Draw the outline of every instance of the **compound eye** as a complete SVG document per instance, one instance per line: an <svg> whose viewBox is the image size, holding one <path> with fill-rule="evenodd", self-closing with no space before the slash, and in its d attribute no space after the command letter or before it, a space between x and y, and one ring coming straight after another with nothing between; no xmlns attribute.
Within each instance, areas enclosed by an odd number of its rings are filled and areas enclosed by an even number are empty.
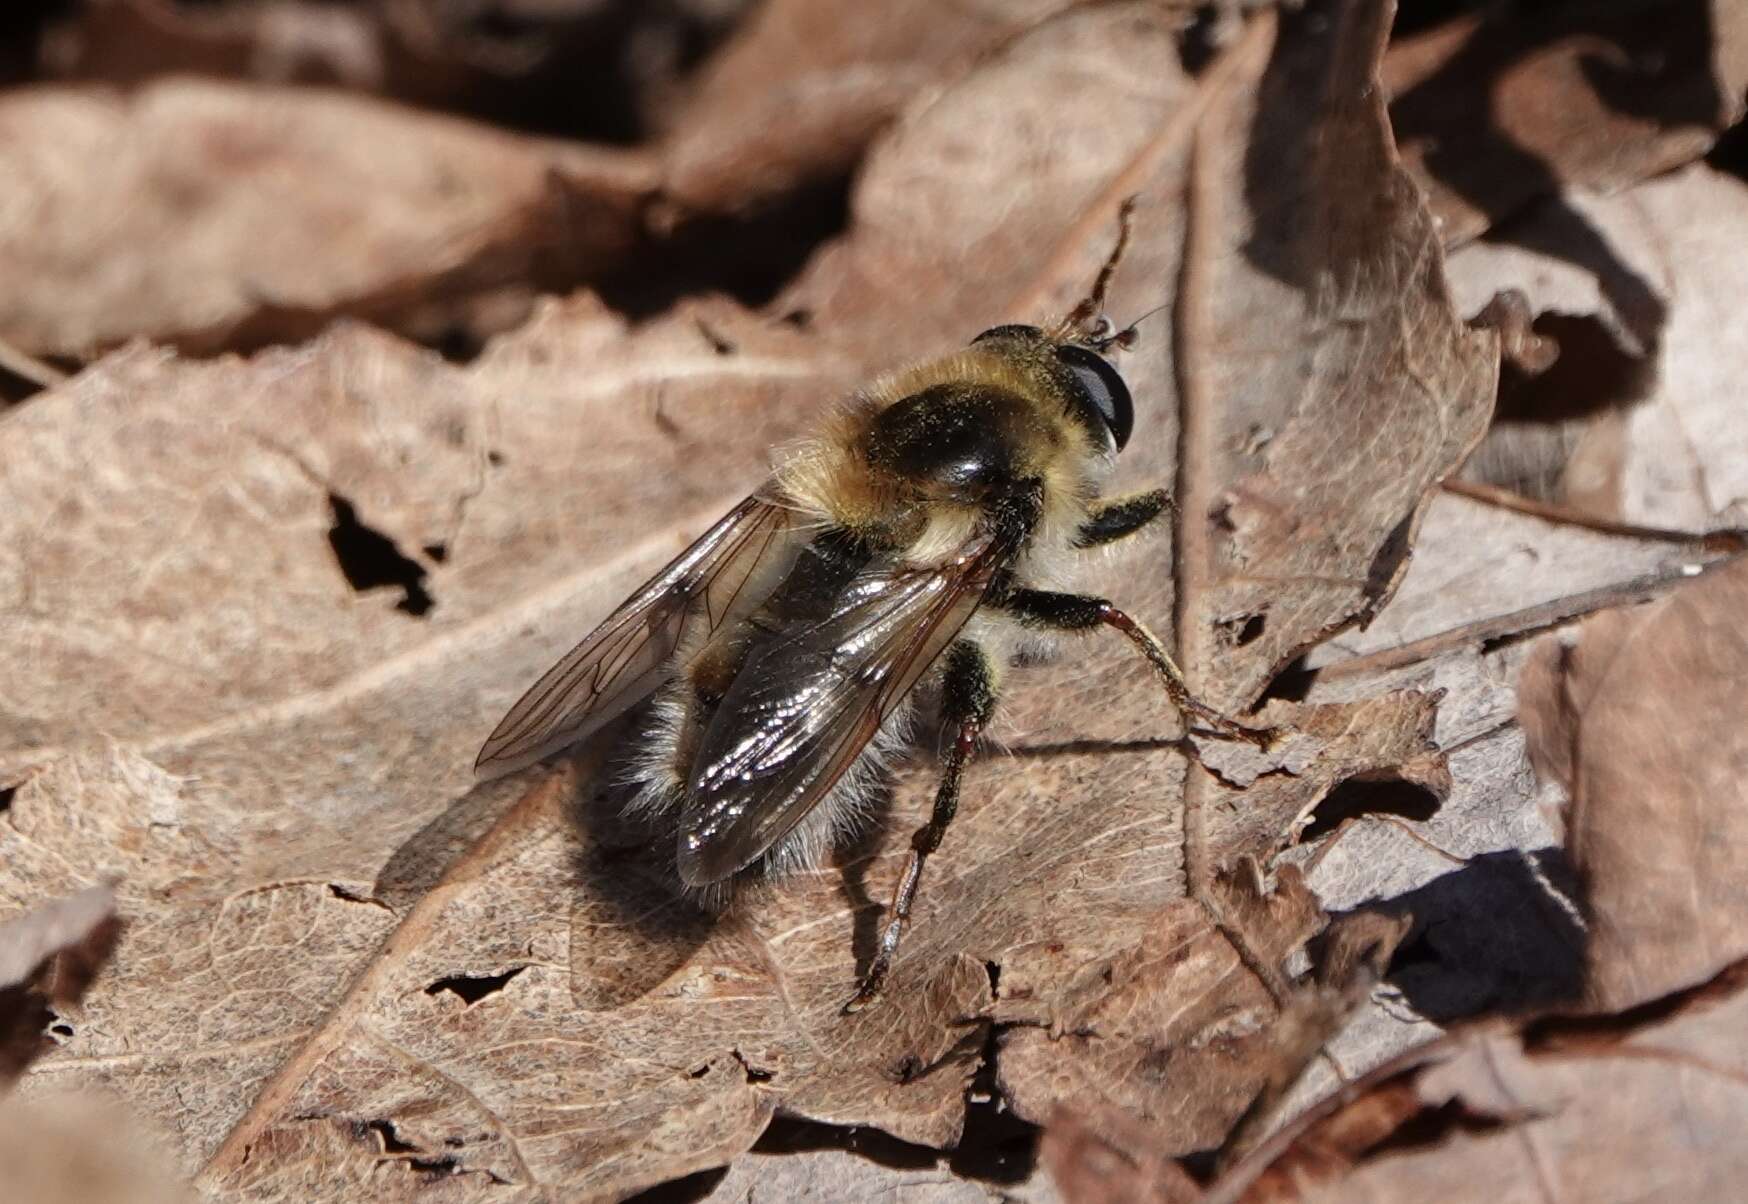
<svg viewBox="0 0 1748 1204"><path fill-rule="evenodd" d="M973 338L973 344L993 338L1011 338L1042 339L1042 331L1034 326L1019 324L1007 324L988 329Z"/></svg>
<svg viewBox="0 0 1748 1204"><path fill-rule="evenodd" d="M1112 365L1090 349L1073 344L1064 344L1057 349L1057 358L1072 371L1090 403L1103 421L1119 451L1126 446L1133 428L1133 409L1131 395L1124 381Z"/></svg>

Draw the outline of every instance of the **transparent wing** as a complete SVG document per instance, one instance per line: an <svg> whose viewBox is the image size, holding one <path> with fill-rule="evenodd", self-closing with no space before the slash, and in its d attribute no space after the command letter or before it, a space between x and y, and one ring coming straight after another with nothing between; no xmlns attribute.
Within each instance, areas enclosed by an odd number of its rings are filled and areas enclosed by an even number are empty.
<svg viewBox="0 0 1748 1204"><path fill-rule="evenodd" d="M757 493L744 500L626 601L542 677L510 709L481 748L475 772L494 776L526 765L587 736L646 697L681 669L674 655L690 622L703 622L709 633L758 604L748 588L764 566L798 546L791 512Z"/></svg>
<svg viewBox="0 0 1748 1204"><path fill-rule="evenodd" d="M682 879L694 886L720 881L756 859L792 829L849 769L882 723L952 640L978 607L993 575L1007 557L992 543L984 543L945 567L922 569L891 567L860 575L845 590L825 620L771 632L756 640L703 736L682 815L678 862Z"/></svg>

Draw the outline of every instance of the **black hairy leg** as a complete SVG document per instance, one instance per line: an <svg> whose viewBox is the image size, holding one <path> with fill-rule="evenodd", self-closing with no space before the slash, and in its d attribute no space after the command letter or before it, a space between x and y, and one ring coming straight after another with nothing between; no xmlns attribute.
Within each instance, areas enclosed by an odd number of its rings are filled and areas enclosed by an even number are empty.
<svg viewBox="0 0 1748 1204"><path fill-rule="evenodd" d="M1280 729L1250 727L1216 710L1192 696L1177 665L1158 639L1139 621L1104 599L1092 596L1011 587L994 600L994 604L1023 623L1065 632L1084 632L1102 626L1114 628L1134 643L1152 665L1174 707L1186 717L1201 721L1214 734L1241 739L1267 749Z"/></svg>
<svg viewBox="0 0 1748 1204"><path fill-rule="evenodd" d="M1155 489L1110 500L1095 508L1076 533L1074 543L1078 548L1089 548L1112 543L1136 532L1149 525L1167 511L1175 509L1174 501L1164 489Z"/></svg>
<svg viewBox="0 0 1748 1204"><path fill-rule="evenodd" d="M953 741L946 753L942 776L929 821L913 833L910 852L895 891L874 959L855 995L842 1009L845 1014L859 1012L877 1000L911 913L927 858L937 850L957 810L962 776L995 706L996 684L994 669L981 646L969 640L958 640L948 649L941 691L941 719Z"/></svg>

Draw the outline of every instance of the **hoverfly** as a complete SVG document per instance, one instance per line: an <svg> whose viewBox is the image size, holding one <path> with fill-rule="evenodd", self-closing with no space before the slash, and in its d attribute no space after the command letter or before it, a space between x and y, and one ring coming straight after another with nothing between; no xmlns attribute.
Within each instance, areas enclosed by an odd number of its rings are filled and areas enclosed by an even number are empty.
<svg viewBox="0 0 1748 1204"><path fill-rule="evenodd" d="M1105 599L1050 588L1075 556L1142 530L1172 506L1164 489L1105 500L1101 493L1134 422L1131 395L1108 353L1134 344L1134 325L1116 333L1100 311L1130 232L1126 204L1119 238L1089 297L1053 327L1003 325L984 331L963 351L879 377L778 465L773 476L629 598L517 701L485 742L475 768L504 773L577 742L653 694L633 806L677 824L676 871L685 888L720 899L738 874L808 866L860 819L880 770L901 743L911 700L925 680L938 684L940 721L949 740L931 818L916 833L871 965L844 1011L857 1011L877 999L911 912L926 859L938 849L956 810L962 775L997 702L1001 677L1018 650L1040 634L1115 628L1147 656L1175 707L1220 734L1266 744L1272 732L1242 725L1195 700L1166 649L1141 623Z"/></svg>

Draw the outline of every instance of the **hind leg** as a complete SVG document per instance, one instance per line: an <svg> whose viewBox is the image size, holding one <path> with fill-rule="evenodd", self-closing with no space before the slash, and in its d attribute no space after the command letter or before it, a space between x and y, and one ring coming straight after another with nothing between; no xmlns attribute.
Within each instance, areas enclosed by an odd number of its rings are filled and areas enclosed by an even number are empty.
<svg viewBox="0 0 1748 1204"><path fill-rule="evenodd" d="M909 856L896 888L875 957L856 994L842 1009L845 1014L858 1012L876 1002L888 974L915 901L926 861L939 847L957 810L962 776L981 733L993 712L996 695L996 675L992 661L977 643L962 639L953 644L947 654L941 706L943 725L952 738L929 821L913 833Z"/></svg>

